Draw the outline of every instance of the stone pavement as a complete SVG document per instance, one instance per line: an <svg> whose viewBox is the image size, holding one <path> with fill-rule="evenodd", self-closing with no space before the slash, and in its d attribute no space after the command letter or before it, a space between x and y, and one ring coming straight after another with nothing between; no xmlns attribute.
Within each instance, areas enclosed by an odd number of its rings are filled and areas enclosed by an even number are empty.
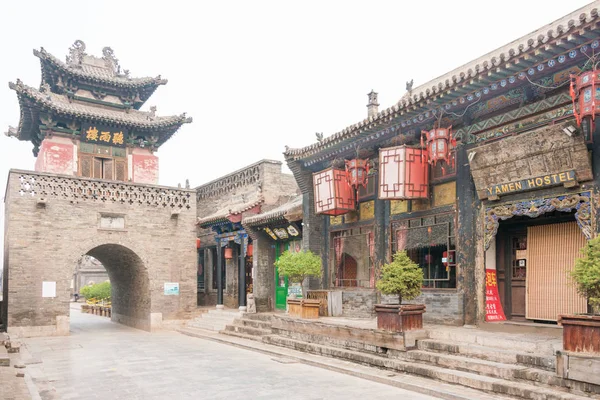
<svg viewBox="0 0 600 400"><path fill-rule="evenodd" d="M15 368L14 365L20 363L20 357L19 353L10 354L11 363L9 367L0 366L0 400L23 400L30 399L29 391L25 377L16 377L17 372L22 372L25 370Z"/></svg>
<svg viewBox="0 0 600 400"><path fill-rule="evenodd" d="M296 399L389 399L394 398L428 400L437 398L311 366L286 357L276 357L209 341L186 336L170 331L150 333L112 323L107 318L80 313L78 309L71 310L71 337L26 338L23 357L43 362L28 365L26 370L36 384L42 399L128 399L228 399L235 398L271 400L275 398Z"/></svg>

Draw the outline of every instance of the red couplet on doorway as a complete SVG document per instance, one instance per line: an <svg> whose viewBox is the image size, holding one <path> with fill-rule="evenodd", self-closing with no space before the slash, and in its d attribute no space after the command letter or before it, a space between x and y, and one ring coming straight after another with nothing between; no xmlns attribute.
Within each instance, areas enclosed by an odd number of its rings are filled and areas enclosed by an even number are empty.
<svg viewBox="0 0 600 400"><path fill-rule="evenodd" d="M496 270L494 269L486 269L486 314L485 318L486 322L505 321L506 319L500 300L498 290Z"/></svg>

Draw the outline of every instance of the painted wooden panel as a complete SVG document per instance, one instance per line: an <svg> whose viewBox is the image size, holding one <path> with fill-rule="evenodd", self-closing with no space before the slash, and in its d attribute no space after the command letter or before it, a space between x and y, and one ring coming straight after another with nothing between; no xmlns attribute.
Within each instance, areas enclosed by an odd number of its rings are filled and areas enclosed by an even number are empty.
<svg viewBox="0 0 600 400"><path fill-rule="evenodd" d="M361 203L360 204L360 220L366 220L373 219L374 217L374 211L375 206L374 205L374 201L372 200L373 201L369 201Z"/></svg>
<svg viewBox="0 0 600 400"><path fill-rule="evenodd" d="M584 313L588 310L586 299L577 294L575 287L571 283L567 273L573 269L575 260L580 256L580 250L586 244L586 240L576 222L562 223L528 227L527 272L527 287L526 319L557 321L559 314Z"/></svg>
<svg viewBox="0 0 600 400"><path fill-rule="evenodd" d="M408 212L408 201L406 200L392 200L390 201L391 213L392 215L404 213Z"/></svg>
<svg viewBox="0 0 600 400"><path fill-rule="evenodd" d="M433 186L433 206L437 207L456 203L456 182L454 181Z"/></svg>

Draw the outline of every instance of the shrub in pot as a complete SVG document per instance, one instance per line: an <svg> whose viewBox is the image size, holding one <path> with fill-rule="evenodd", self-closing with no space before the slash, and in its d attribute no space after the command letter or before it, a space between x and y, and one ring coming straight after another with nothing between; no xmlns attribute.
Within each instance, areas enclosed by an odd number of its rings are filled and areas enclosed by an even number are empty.
<svg viewBox="0 0 600 400"><path fill-rule="evenodd" d="M301 285L302 289L302 299L288 298L289 313L294 316L299 316L305 318L318 318L319 305L319 301L306 299L306 290L304 282L309 276L321 276L321 258L310 251L291 252L288 250L283 253L275 263L281 275L287 276L290 283L297 283Z"/></svg>
<svg viewBox="0 0 600 400"><path fill-rule="evenodd" d="M574 269L570 273L572 281L580 295L586 297L588 302L591 313L587 314L567 315L563 315L559 316L559 322L563 327L563 349L568 351L581 352L600 353L600 236L588 241L586 245L582 250L582 257L576 260Z"/></svg>
<svg viewBox="0 0 600 400"><path fill-rule="evenodd" d="M377 289L383 294L388 295L395 295L398 299L398 304L379 304L375 305L375 310L377 314L377 319L378 329L399 332L422 328L422 315L425 311L425 305L419 304L402 305L402 300L412 300L420 295L423 282L423 272L421 268L409 258L405 251L395 253L391 263L383 265L380 277L376 284Z"/></svg>

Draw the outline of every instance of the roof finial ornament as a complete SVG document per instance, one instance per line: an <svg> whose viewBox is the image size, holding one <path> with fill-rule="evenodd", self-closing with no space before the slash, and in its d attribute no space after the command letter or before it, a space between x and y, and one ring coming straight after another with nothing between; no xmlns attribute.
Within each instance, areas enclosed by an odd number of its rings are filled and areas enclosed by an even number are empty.
<svg viewBox="0 0 600 400"><path fill-rule="evenodd" d="M80 40L76 40L73 45L69 49L69 54L66 58L66 62L71 66L81 66L83 60L83 56L87 54L85 52L86 47L85 43Z"/></svg>
<svg viewBox="0 0 600 400"><path fill-rule="evenodd" d="M409 95L413 93L412 92L414 81L412 78L411 80L406 82L406 89Z"/></svg>
<svg viewBox="0 0 600 400"><path fill-rule="evenodd" d="M115 57L113 49L109 47L104 47L102 51L103 54L103 58L107 67L111 69L116 75L120 75L120 66L117 58Z"/></svg>
<svg viewBox="0 0 600 400"><path fill-rule="evenodd" d="M372 117L377 116L379 103L378 102L378 93L374 92L372 89L370 93L368 93L368 97L369 101L367 106L368 110L368 117Z"/></svg>
<svg viewBox="0 0 600 400"><path fill-rule="evenodd" d="M154 120L156 116L157 107L155 106L151 106L147 118L150 120Z"/></svg>
<svg viewBox="0 0 600 400"><path fill-rule="evenodd" d="M321 143L323 140L323 136L324 138L322 131L321 133L317 132L315 134L318 142Z"/></svg>
<svg viewBox="0 0 600 400"><path fill-rule="evenodd" d="M185 182L185 187L186 189L190 189L190 184L189 179L186 179Z"/></svg>
<svg viewBox="0 0 600 400"><path fill-rule="evenodd" d="M17 131L17 129L12 126L9 126L7 131L5 132L5 136L10 137L16 137L18 136Z"/></svg>

